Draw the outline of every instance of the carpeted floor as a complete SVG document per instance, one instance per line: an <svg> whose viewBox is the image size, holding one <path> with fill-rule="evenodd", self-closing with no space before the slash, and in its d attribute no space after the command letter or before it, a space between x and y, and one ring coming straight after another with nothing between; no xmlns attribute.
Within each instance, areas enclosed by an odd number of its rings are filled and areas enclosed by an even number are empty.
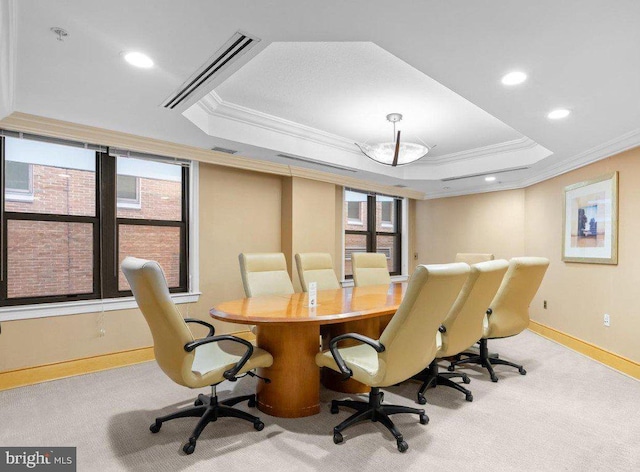
<svg viewBox="0 0 640 472"><path fill-rule="evenodd" d="M193 455L185 456L180 450L195 424L195 418L179 419L165 424L157 435L147 429L153 419L183 405L190 405L197 394L171 382L153 362L8 391L0 392L0 446L77 446L78 471L307 471L421 471L432 470L541 471L640 471L640 383L548 340L527 331L516 337L490 342L490 350L524 365L529 373L523 377L513 369L499 365L496 371L501 380L495 385L480 368L467 368L475 401L467 403L462 394L444 386L428 392L426 409L431 421L423 427L413 415L395 415L394 420L409 444L408 452L400 454L390 434L378 424L363 424L345 431L345 442L337 446L332 443L332 428L351 413L329 414L329 400L345 396L326 390L321 391L322 413L303 419L276 419L254 409L267 426L259 433L246 422L224 418L206 428ZM386 390L385 402L413 405L418 383L410 382ZM244 379L236 383L223 383L218 390L221 400L235 394L250 393L255 387L254 379Z"/></svg>

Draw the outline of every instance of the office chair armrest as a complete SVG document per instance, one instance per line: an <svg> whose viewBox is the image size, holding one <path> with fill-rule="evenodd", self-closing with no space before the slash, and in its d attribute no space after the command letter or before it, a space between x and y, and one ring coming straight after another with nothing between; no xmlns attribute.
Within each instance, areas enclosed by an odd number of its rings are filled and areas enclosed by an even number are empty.
<svg viewBox="0 0 640 472"><path fill-rule="evenodd" d="M230 341L242 344L247 347L247 351L243 355L239 361L235 365L235 366L223 373L224 378L228 380L233 380L238 373L250 358L253 353L253 346L249 341L230 335L217 335L219 336L208 337L192 341L184 346L185 351L191 352L199 346L213 342Z"/></svg>
<svg viewBox="0 0 640 472"><path fill-rule="evenodd" d="M211 337L215 335L215 329L213 325L209 323L199 319L190 318L186 318L184 319L185 323L196 323L205 326L209 328L209 332L206 337Z"/></svg>
<svg viewBox="0 0 640 472"><path fill-rule="evenodd" d="M349 379L353 373L347 366L344 360L341 356L337 347L337 344L341 341L347 339L352 339L368 345L374 349L379 353L385 351L385 347L378 341L357 333L346 333L335 337L331 340L329 345L330 351L343 376L343 380Z"/></svg>

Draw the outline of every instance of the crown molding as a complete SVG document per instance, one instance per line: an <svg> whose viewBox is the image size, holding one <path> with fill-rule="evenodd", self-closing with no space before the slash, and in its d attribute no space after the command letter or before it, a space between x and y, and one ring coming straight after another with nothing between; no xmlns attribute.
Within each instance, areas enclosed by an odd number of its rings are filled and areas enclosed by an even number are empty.
<svg viewBox="0 0 640 472"><path fill-rule="evenodd" d="M253 159L237 155L233 155L176 143L115 131L17 112L15 112L0 121L0 127L9 130L114 147L140 152L191 160L228 167L289 177L300 177L345 186L350 186L401 197L423 199L425 193L407 188L400 188L346 176L294 166Z"/></svg>
<svg viewBox="0 0 640 472"><path fill-rule="evenodd" d="M574 156L539 170L531 169L536 172L534 176L506 184L500 184L489 187L483 186L477 186L460 190L444 190L425 193L426 200L459 196L500 191L522 189L563 174L636 147L640 146L640 128L638 128Z"/></svg>
<svg viewBox="0 0 640 472"><path fill-rule="evenodd" d="M353 141L343 137L256 110L225 101L213 90L197 103L209 115L231 120L252 126L261 128L281 134L331 147L360 156L361 152L357 149Z"/></svg>
<svg viewBox="0 0 640 472"><path fill-rule="evenodd" d="M529 149L539 145L536 142L525 136L521 138L489 145L439 156L432 158L428 158L423 161L418 161L416 165L438 165L475 159L490 155Z"/></svg>
<svg viewBox="0 0 640 472"><path fill-rule="evenodd" d="M633 148L640 146L640 127L618 137L596 146L572 157L561 161L538 171L535 176L531 177L520 182L521 187L527 187L532 185L563 174Z"/></svg>

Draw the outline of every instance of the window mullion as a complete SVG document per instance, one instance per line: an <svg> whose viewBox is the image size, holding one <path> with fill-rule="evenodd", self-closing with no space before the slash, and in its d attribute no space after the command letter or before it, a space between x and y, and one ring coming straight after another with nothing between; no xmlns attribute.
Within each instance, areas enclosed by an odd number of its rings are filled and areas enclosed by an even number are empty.
<svg viewBox="0 0 640 472"><path fill-rule="evenodd" d="M117 257L118 235L116 217L116 158L106 153L100 153L98 175L101 190L99 202L101 223L100 228L101 279L102 283L102 298L117 297L118 264Z"/></svg>

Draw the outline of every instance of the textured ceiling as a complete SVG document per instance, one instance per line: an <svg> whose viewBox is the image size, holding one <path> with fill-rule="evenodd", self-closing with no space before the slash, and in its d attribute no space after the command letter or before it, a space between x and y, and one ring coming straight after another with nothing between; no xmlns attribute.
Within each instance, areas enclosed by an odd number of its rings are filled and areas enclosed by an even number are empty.
<svg viewBox="0 0 640 472"><path fill-rule="evenodd" d="M240 128L237 119L210 118L214 133L205 133L182 115L162 109L159 104L214 53L236 30L246 31L260 38L263 51L218 88L222 99L317 128L342 137L369 137L384 127L384 114L393 111L405 112L407 125L414 119L414 111L387 108L376 88L386 81L390 95L405 92L390 68L404 68L412 89L424 80L425 88L416 100L424 100L426 112L436 106L438 91L449 90L465 116L415 116L432 127L426 141L437 135L438 153L524 135L551 153L524 171L504 174L491 186L472 178L443 184L436 175L440 165L433 163L433 173L416 179L412 172L377 172L356 156L352 159L360 170L354 176L391 184L402 184L427 192L431 196L474 192L527 185L640 143L640 1L569 0L444 2L440 0L416 2L390 2L386 0L323 1L299 0L253 2L194 0L178 4L174 1L76 0L49 2L38 0L13 0L17 38L15 85L15 110L207 148L217 145L234 148L251 158L282 162L276 155L284 150L300 155L320 154L329 162L342 160L341 153L325 152L283 139L279 146L259 144L261 128ZM298 71L289 56L289 65L281 70L263 68L269 75L262 86L250 72L280 44L330 43L335 42L369 45L350 53L351 73L326 58L323 64L315 55L297 51L305 63ZM482 167L488 170L508 166L509 154L490 149L470 167L462 156L453 172L463 176ZM120 52L133 49L147 52L157 65L151 70L135 70L123 62ZM499 77L513 69L525 70L530 79L520 87L504 88ZM569 107L573 114L563 122L551 122L545 115L555 107ZM357 88L344 86L355 72L372 70ZM385 67L372 69L366 55L376 48ZM48 29L59 25L71 33L60 43ZM310 84L322 91L315 99L298 91ZM329 83L320 83L313 71L332 70ZM365 128L369 115L381 121ZM247 88L241 87L233 81L247 80ZM336 93L348 98L338 104Z"/></svg>

